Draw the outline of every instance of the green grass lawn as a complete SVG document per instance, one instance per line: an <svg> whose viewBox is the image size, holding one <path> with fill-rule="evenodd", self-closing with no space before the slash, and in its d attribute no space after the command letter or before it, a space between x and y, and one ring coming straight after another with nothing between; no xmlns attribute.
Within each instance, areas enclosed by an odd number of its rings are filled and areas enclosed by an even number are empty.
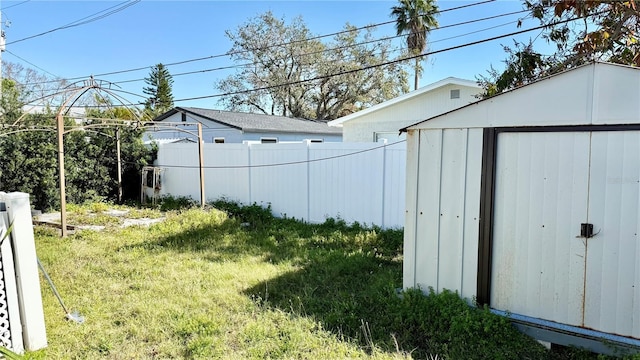
<svg viewBox="0 0 640 360"><path fill-rule="evenodd" d="M93 207L94 212L78 207L71 207L70 223L96 221L108 227L102 231L80 231L62 240L51 228L36 227L36 244L39 257L55 283L67 306L87 317L83 325L65 320L63 311L45 281L41 280L49 347L26 355L31 358L62 359L193 359L341 359L345 358L398 359L544 359L554 357L537 343L514 330L505 319L468 306L455 294L448 292L427 297L416 291L405 292L400 297L396 289L401 287L402 257L402 231L370 229L331 220L321 225L309 225L290 219L278 219L256 206L242 208L226 203L217 203L217 209L176 211L162 214L156 211L132 212L140 217L167 217L163 222L147 227L119 228L119 222L91 215L106 209Z"/></svg>

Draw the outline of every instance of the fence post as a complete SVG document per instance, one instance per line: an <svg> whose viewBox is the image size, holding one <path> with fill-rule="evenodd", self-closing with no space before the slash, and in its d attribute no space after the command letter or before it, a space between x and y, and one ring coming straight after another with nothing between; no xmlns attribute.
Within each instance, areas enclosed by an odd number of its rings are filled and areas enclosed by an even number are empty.
<svg viewBox="0 0 640 360"><path fill-rule="evenodd" d="M252 169L251 164L252 166L251 159L251 144L247 143L246 145L247 147L248 161L248 165L247 170L248 168L248 200L249 200L247 205L252 205L252 184L251 180L252 174Z"/></svg>
<svg viewBox="0 0 640 360"><path fill-rule="evenodd" d="M382 154L382 188L381 195L382 193L381 210L381 228L385 229L385 207L386 185L386 163L387 151L386 140L385 143L382 149L383 149Z"/></svg>
<svg viewBox="0 0 640 360"><path fill-rule="evenodd" d="M6 207L9 222L14 226L10 237L13 245L20 315L23 329L23 338L25 349L29 351L37 350L47 346L45 323L37 261L29 195L25 193L14 192L1 195L0 200L4 200Z"/></svg>
<svg viewBox="0 0 640 360"><path fill-rule="evenodd" d="M306 150L307 148L306 164L307 184L306 188L307 210L307 218L304 220L309 223L310 223L310 212L311 204L310 199L311 187L310 182L311 184L310 173L310 151L311 141L307 141L307 145Z"/></svg>

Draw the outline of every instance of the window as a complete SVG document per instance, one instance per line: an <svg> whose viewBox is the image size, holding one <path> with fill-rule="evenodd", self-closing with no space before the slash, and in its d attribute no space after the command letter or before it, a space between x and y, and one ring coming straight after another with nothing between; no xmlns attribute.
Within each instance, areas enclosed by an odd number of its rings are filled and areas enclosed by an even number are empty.
<svg viewBox="0 0 640 360"><path fill-rule="evenodd" d="M187 120L187 118L186 113L182 112L181 115L181 120L182 122L186 122Z"/></svg>
<svg viewBox="0 0 640 360"><path fill-rule="evenodd" d="M450 91L450 99L459 99L460 97L460 90L458 89L453 89L451 90Z"/></svg>
<svg viewBox="0 0 640 360"><path fill-rule="evenodd" d="M376 142L384 142L388 144L392 144L403 140L406 139L406 133L401 133L398 131L395 131L391 132L374 132L373 140Z"/></svg>
<svg viewBox="0 0 640 360"><path fill-rule="evenodd" d="M276 138L266 138L264 137L260 139L261 144L262 143L277 143L278 141L278 139Z"/></svg>
<svg viewBox="0 0 640 360"><path fill-rule="evenodd" d="M225 138L223 137L214 137L213 142L213 143L217 143L217 144L221 143L225 143Z"/></svg>

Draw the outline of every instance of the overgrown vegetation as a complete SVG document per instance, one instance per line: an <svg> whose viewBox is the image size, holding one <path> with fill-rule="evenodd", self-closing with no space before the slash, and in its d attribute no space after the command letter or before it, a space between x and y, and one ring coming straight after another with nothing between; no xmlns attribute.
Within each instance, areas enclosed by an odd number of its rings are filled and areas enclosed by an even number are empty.
<svg viewBox="0 0 640 360"><path fill-rule="evenodd" d="M122 182L124 199L138 198L140 189L140 171L143 166L151 163L155 151L142 144L142 129L126 126L122 120L118 125L103 125L103 121L111 119L131 120L136 117L132 110L119 107L111 108L86 108L86 117L80 125L70 117L65 118L66 133L64 137L66 188L67 201L71 203L81 203L103 199L116 200L118 193L117 173L118 169L116 137L120 137ZM31 194L31 202L38 210L59 209L58 147L57 143L55 113L50 109L45 109L39 114L24 114L23 109L25 95L23 87L10 79L3 79L0 124L3 129L0 133L0 188L5 192L19 191ZM95 101L106 107L110 99L103 97L96 97Z"/></svg>
<svg viewBox="0 0 640 360"><path fill-rule="evenodd" d="M539 36L547 42L556 45L556 52L550 56L536 50L532 41L528 43L515 42L513 47L504 46L507 57L504 61L505 69L501 72L491 67L485 75L478 75L478 82L484 90L482 97L487 97L499 94L507 90L530 83L544 77L594 61L604 61L638 67L640 63L640 44L638 37L640 29L640 13L637 7L637 1L581 0L523 0L523 7L530 11L530 16L540 22L545 27ZM518 21L518 28L523 24Z"/></svg>
<svg viewBox="0 0 640 360"><path fill-rule="evenodd" d="M35 228L38 254L69 307L80 312L88 320L81 325L66 321L62 310L51 292L43 288L49 348L29 354L28 358L116 358L263 359L267 358L312 359L370 358L375 359L590 359L575 352L560 355L549 353L536 342L516 331L506 319L470 306L456 294L448 291L427 296L417 290L400 293L402 261L402 232L347 224L340 220L330 219L323 224L305 224L295 220L274 218L269 211L256 205L244 207L230 202L215 202L211 210L189 209L164 213L153 210L157 216L165 216L166 220L150 227L109 228L103 232L83 231L62 240L49 228ZM105 211L101 204L70 209L89 213Z"/></svg>

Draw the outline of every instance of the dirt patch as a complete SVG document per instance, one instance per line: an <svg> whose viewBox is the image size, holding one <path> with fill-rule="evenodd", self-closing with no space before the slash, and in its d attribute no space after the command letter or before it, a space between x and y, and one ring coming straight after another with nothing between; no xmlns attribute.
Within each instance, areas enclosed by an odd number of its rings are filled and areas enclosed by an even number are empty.
<svg viewBox="0 0 640 360"><path fill-rule="evenodd" d="M127 218L126 216L129 212L129 210L124 210L110 209L103 212L105 214L122 219L120 226L122 228L133 226L149 226L153 224L161 222L165 219L164 217L158 218ZM51 213L37 214L33 216L33 220L34 224L49 226L60 228L61 226L61 216L59 211ZM101 225L75 224L71 224L67 219L67 230L89 230L100 231L105 229L105 226Z"/></svg>

